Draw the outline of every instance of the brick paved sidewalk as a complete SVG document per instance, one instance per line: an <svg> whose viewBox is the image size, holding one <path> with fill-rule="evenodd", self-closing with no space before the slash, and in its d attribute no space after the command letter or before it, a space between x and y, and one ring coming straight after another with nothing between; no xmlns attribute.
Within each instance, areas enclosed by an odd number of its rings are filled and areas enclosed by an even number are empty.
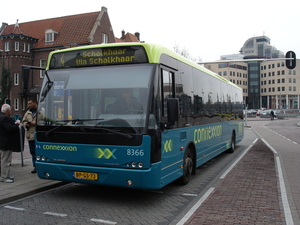
<svg viewBox="0 0 300 225"><path fill-rule="evenodd" d="M195 212L189 220L184 224L199 224L203 225L222 224L265 224L280 225L285 224L283 210L281 210L281 198L278 188L274 156L272 151L259 139L255 144L243 158L225 178L219 185Z"/></svg>

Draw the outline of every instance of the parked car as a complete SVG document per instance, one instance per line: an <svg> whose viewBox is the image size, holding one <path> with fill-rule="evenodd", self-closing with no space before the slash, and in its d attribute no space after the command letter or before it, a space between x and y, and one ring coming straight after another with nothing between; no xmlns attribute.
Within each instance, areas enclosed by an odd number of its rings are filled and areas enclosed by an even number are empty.
<svg viewBox="0 0 300 225"><path fill-rule="evenodd" d="M259 116L260 116L260 113L264 110L257 110L257 111L256 115Z"/></svg>

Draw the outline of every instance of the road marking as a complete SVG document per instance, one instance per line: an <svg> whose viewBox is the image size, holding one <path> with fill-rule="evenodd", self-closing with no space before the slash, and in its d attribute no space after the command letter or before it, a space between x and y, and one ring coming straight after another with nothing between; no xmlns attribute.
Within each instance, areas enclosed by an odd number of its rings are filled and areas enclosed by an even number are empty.
<svg viewBox="0 0 300 225"><path fill-rule="evenodd" d="M282 169L279 156L276 156L275 160L276 164L277 171L278 175L280 190L282 202L284 212L286 223L288 225L294 225L293 219L291 213L286 190L283 176ZM262 139L265 144L272 150L274 154L277 154L277 151L270 146L264 139Z"/></svg>
<svg viewBox="0 0 300 225"><path fill-rule="evenodd" d="M107 220L99 219L95 218L91 218L93 219L90 219L90 221L103 223L106 224L117 224L117 222L115 222Z"/></svg>
<svg viewBox="0 0 300 225"><path fill-rule="evenodd" d="M24 211L25 209L26 208L21 208L10 206L6 205L8 206L4 206L4 208L6 208L20 211Z"/></svg>
<svg viewBox="0 0 300 225"><path fill-rule="evenodd" d="M65 217L69 215L67 214L57 213L53 212L45 212L42 214L49 215L56 216Z"/></svg>
<svg viewBox="0 0 300 225"><path fill-rule="evenodd" d="M212 187L197 201L197 202L186 214L176 225L183 225L192 215L201 205L209 196L213 191L216 188Z"/></svg>
<svg viewBox="0 0 300 225"><path fill-rule="evenodd" d="M286 190L285 186L285 182L284 182L282 170L281 166L280 159L277 155L276 157L276 161L278 170L279 180L281 195L284 212L285 216L286 222L287 225L292 225L294 224L291 213L289 204Z"/></svg>
<svg viewBox="0 0 300 225"><path fill-rule="evenodd" d="M185 193L183 193L183 196L199 196L197 194Z"/></svg>

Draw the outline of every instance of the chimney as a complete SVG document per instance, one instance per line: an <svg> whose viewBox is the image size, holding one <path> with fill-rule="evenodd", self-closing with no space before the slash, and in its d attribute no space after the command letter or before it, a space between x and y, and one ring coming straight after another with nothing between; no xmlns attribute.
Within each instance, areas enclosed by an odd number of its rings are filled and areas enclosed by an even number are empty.
<svg viewBox="0 0 300 225"><path fill-rule="evenodd" d="M125 31L123 29L122 32L121 40L124 40L125 42Z"/></svg>
<svg viewBox="0 0 300 225"><path fill-rule="evenodd" d="M140 42L140 33L139 32L135 32L136 39L137 38Z"/></svg>
<svg viewBox="0 0 300 225"><path fill-rule="evenodd" d="M2 26L0 28L0 36L4 30L8 25L7 23L2 22Z"/></svg>

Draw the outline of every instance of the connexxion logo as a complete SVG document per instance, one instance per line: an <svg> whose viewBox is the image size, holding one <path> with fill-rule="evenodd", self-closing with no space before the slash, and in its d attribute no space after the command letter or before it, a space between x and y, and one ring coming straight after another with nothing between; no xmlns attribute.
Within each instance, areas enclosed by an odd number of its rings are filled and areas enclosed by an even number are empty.
<svg viewBox="0 0 300 225"><path fill-rule="evenodd" d="M77 151L77 147L75 146L71 146L55 145L43 145L42 149L43 148L45 150L51 150L66 151Z"/></svg>

